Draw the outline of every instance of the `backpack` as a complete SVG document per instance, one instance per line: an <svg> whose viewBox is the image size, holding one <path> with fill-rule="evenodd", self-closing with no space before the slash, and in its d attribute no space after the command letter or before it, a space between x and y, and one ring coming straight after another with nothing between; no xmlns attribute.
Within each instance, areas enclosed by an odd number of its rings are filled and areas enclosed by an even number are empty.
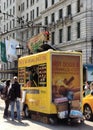
<svg viewBox="0 0 93 130"><path fill-rule="evenodd" d="M15 101L16 99L16 95L14 87L12 86L9 91L8 98L10 101Z"/></svg>

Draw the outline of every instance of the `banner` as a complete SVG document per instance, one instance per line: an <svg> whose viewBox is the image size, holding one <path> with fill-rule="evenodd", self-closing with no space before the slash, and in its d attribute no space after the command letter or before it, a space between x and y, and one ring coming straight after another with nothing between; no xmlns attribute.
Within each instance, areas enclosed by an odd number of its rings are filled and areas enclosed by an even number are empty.
<svg viewBox="0 0 93 130"><path fill-rule="evenodd" d="M17 40L10 38L10 40L5 40L6 46L6 52L7 60L10 62L12 62L17 59L16 48L16 47L19 43Z"/></svg>
<svg viewBox="0 0 93 130"><path fill-rule="evenodd" d="M36 53L39 48L43 43L45 39L45 37L44 32L41 32L41 33L28 40L27 45L27 46L30 50L32 53Z"/></svg>
<svg viewBox="0 0 93 130"><path fill-rule="evenodd" d="M0 49L1 57L1 61L6 63L7 61L6 52L6 48L5 43L1 42L0 43Z"/></svg>

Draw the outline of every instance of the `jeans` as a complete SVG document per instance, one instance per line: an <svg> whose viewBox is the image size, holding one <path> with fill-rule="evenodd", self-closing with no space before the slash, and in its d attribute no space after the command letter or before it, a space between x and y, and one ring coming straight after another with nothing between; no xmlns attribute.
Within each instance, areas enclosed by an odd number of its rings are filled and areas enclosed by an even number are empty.
<svg viewBox="0 0 93 130"><path fill-rule="evenodd" d="M18 100L14 101L11 101L11 119L14 120L14 113L15 103L16 105L17 116L17 120L21 121L20 120L21 118L20 115L20 101L16 101Z"/></svg>
<svg viewBox="0 0 93 130"><path fill-rule="evenodd" d="M8 117L8 110L10 101L8 100L9 99L5 100L5 106L4 113L3 117Z"/></svg>

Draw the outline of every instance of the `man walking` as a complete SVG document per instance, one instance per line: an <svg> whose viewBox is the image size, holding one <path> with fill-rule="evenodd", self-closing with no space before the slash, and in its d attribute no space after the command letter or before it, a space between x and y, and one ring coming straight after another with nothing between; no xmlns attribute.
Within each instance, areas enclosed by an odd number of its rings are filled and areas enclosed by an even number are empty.
<svg viewBox="0 0 93 130"><path fill-rule="evenodd" d="M9 92L9 96L11 107L11 118L13 122L14 120L14 112L15 104L16 104L17 115L17 119L20 123L21 120L20 113L20 104L21 94L21 90L20 85L17 80L17 78L15 75L13 78L13 83Z"/></svg>

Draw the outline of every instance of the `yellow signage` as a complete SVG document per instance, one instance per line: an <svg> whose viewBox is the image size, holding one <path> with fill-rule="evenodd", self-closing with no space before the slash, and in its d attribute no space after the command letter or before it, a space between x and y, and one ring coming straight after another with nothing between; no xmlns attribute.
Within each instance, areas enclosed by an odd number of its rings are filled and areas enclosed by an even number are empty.
<svg viewBox="0 0 93 130"><path fill-rule="evenodd" d="M37 52L37 50L43 43L45 39L45 35L44 32L41 32L41 33L37 35L30 39L29 40L27 43L28 48L29 48L32 53L35 52Z"/></svg>

